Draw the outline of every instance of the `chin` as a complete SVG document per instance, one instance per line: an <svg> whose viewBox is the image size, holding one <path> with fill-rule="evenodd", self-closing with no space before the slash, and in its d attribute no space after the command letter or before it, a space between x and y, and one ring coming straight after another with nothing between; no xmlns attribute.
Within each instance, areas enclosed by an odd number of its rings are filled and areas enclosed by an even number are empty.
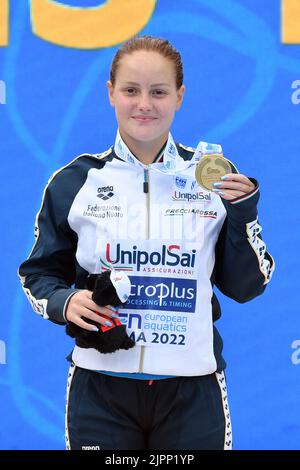
<svg viewBox="0 0 300 470"><path fill-rule="evenodd" d="M142 129L136 130L136 128L133 132L128 132L128 135L133 139L137 141L144 142L151 142L161 138L162 136L166 131L164 132L158 132L154 132L149 129Z"/></svg>

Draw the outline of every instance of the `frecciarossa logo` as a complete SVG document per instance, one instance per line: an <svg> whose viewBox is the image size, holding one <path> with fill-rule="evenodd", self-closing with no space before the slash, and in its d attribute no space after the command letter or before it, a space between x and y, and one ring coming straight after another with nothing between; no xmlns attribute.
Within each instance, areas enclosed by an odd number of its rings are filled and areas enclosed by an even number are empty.
<svg viewBox="0 0 300 470"><path fill-rule="evenodd" d="M151 251L139 250L137 245L133 245L131 249L122 250L120 243L118 244L112 249L111 245L107 242L105 256L105 260L101 259L102 263L104 267L108 267L113 264L115 269L121 269L129 271L133 271L134 267L138 271L140 271L141 267L149 264L153 266L159 266L157 265L173 267L179 266L189 268L193 268L195 265L196 250L194 249L189 252L182 252L180 245L162 245L160 251Z"/></svg>

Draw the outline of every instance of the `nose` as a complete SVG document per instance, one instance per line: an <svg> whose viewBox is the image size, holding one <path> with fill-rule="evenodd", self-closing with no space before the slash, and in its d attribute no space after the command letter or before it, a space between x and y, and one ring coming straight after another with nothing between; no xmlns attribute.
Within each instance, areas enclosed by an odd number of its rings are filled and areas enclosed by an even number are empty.
<svg viewBox="0 0 300 470"><path fill-rule="evenodd" d="M144 112L146 111L150 111L152 108L151 97L146 93L141 93L139 97L139 100L137 105L139 110Z"/></svg>

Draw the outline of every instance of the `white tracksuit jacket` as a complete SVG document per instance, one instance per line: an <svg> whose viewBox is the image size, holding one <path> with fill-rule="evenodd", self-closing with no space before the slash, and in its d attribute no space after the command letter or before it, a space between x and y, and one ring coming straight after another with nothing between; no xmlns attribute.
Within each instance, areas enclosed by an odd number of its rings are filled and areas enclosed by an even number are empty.
<svg viewBox="0 0 300 470"><path fill-rule="evenodd" d="M177 166L170 171L164 163L163 155L155 164L144 165L133 156L113 147L101 154L79 156L52 176L44 192L41 209L37 215L34 246L28 258L19 268L19 275L26 294L36 312L55 323L66 324L64 315L68 301L77 289L85 288L86 275L108 269L125 270L131 281L131 295L120 311L120 319L136 342L135 347L127 351L120 350L110 354L102 354L93 349L74 348L72 359L77 366L93 370L188 376L209 374L226 366L222 353L222 341L213 322L220 317L220 307L213 290L214 285L224 294L240 302L244 302L262 294L275 266L261 238L261 228L257 220L258 184L251 193L230 202L221 199L218 195L202 189L195 180L195 163L192 163L193 149L176 144Z"/></svg>

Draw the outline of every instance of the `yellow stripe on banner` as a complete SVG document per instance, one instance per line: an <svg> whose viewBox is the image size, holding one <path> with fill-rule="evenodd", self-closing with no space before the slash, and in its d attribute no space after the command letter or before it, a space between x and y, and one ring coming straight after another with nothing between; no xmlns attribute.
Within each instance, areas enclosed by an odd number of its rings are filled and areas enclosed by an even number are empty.
<svg viewBox="0 0 300 470"><path fill-rule="evenodd" d="M0 47L4 47L8 45L8 33L9 13L9 4L8 0L0 0Z"/></svg>
<svg viewBox="0 0 300 470"><path fill-rule="evenodd" d="M75 7L50 0L31 0L31 15L32 29L35 34L46 41L65 47L83 49L95 49L113 46L122 42L132 37L144 28L149 21L154 10L156 0L109 0L100 6L94 7Z"/></svg>
<svg viewBox="0 0 300 470"><path fill-rule="evenodd" d="M281 9L282 7L282 19L281 17L282 22L281 26L282 32L282 42L286 44L300 44L300 0L282 0Z"/></svg>

